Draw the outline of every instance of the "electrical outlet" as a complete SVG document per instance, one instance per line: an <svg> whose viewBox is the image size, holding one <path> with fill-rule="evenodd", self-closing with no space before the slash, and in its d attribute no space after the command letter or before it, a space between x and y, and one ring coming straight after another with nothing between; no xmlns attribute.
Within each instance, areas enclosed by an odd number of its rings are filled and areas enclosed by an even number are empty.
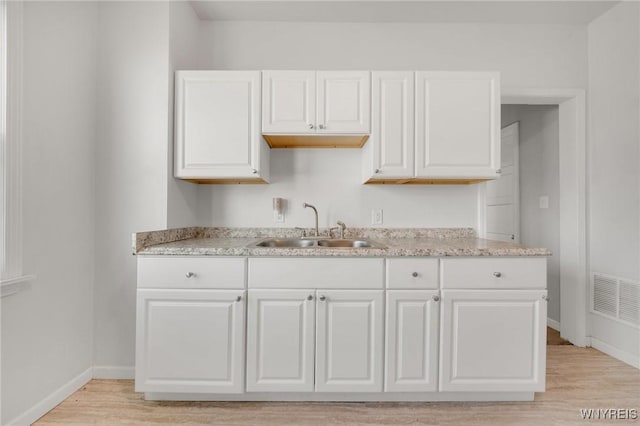
<svg viewBox="0 0 640 426"><path fill-rule="evenodd" d="M284 213L279 213L276 211L274 211L274 222L277 223L283 223L285 222L285 218Z"/></svg>
<svg viewBox="0 0 640 426"><path fill-rule="evenodd" d="M372 214L371 221L372 225L382 225L383 223L383 210L381 209L374 209L373 211L372 209Z"/></svg>

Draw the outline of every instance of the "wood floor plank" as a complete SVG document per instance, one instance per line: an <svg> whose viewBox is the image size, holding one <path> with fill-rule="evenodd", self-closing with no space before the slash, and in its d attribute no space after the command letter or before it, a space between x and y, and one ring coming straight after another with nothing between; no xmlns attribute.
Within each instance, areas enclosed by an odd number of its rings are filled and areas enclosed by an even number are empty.
<svg viewBox="0 0 640 426"><path fill-rule="evenodd" d="M566 425L599 424L603 421L586 421L581 418L580 409L617 408L640 409L640 371L591 348L581 348L570 345L549 345L547 349L547 392L536 394L535 402L475 403L460 402L450 403L323 403L259 402L160 402L144 401L142 394L135 394L132 380L93 380L38 421L36 425L239 425L315 425L324 424L349 425L353 424L388 425L416 424L435 425ZM623 424L639 424L640 420L626 420Z"/></svg>

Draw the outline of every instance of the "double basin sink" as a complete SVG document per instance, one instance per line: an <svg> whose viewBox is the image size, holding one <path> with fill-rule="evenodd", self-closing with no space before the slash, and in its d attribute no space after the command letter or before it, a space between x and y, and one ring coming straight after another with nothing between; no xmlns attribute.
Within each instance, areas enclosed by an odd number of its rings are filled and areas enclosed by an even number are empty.
<svg viewBox="0 0 640 426"><path fill-rule="evenodd" d="M293 238L268 238L255 243L251 243L251 247L285 248L309 248L313 249L332 248L385 248L385 246L373 241L366 239L329 239Z"/></svg>

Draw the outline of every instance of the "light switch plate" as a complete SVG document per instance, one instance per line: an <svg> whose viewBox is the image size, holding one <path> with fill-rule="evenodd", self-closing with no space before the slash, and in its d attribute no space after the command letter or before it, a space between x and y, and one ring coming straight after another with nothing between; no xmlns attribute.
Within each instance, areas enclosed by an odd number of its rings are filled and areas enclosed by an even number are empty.
<svg viewBox="0 0 640 426"><path fill-rule="evenodd" d="M547 196L540 196L539 199L539 208L544 209L548 209L549 207L549 197Z"/></svg>
<svg viewBox="0 0 640 426"><path fill-rule="evenodd" d="M276 211L274 211L274 222L277 223L283 223L285 222L284 213L279 213Z"/></svg>
<svg viewBox="0 0 640 426"><path fill-rule="evenodd" d="M381 209L374 209L373 211L372 209L372 214L371 221L372 225L382 225L383 223L383 210Z"/></svg>

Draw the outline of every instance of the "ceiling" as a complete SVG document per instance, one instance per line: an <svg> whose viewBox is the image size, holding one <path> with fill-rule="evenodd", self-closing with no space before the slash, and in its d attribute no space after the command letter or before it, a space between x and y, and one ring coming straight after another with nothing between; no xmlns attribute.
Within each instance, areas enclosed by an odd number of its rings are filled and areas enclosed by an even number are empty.
<svg viewBox="0 0 640 426"><path fill-rule="evenodd" d="M382 22L449 23L492 23L515 24L562 24L585 25L620 2L611 0L607 1L526 1L522 0L500 1L468 1L388 0L230 0L225 1L211 0L209 1L189 1L201 19L219 21L280 21L303 22Z"/></svg>

